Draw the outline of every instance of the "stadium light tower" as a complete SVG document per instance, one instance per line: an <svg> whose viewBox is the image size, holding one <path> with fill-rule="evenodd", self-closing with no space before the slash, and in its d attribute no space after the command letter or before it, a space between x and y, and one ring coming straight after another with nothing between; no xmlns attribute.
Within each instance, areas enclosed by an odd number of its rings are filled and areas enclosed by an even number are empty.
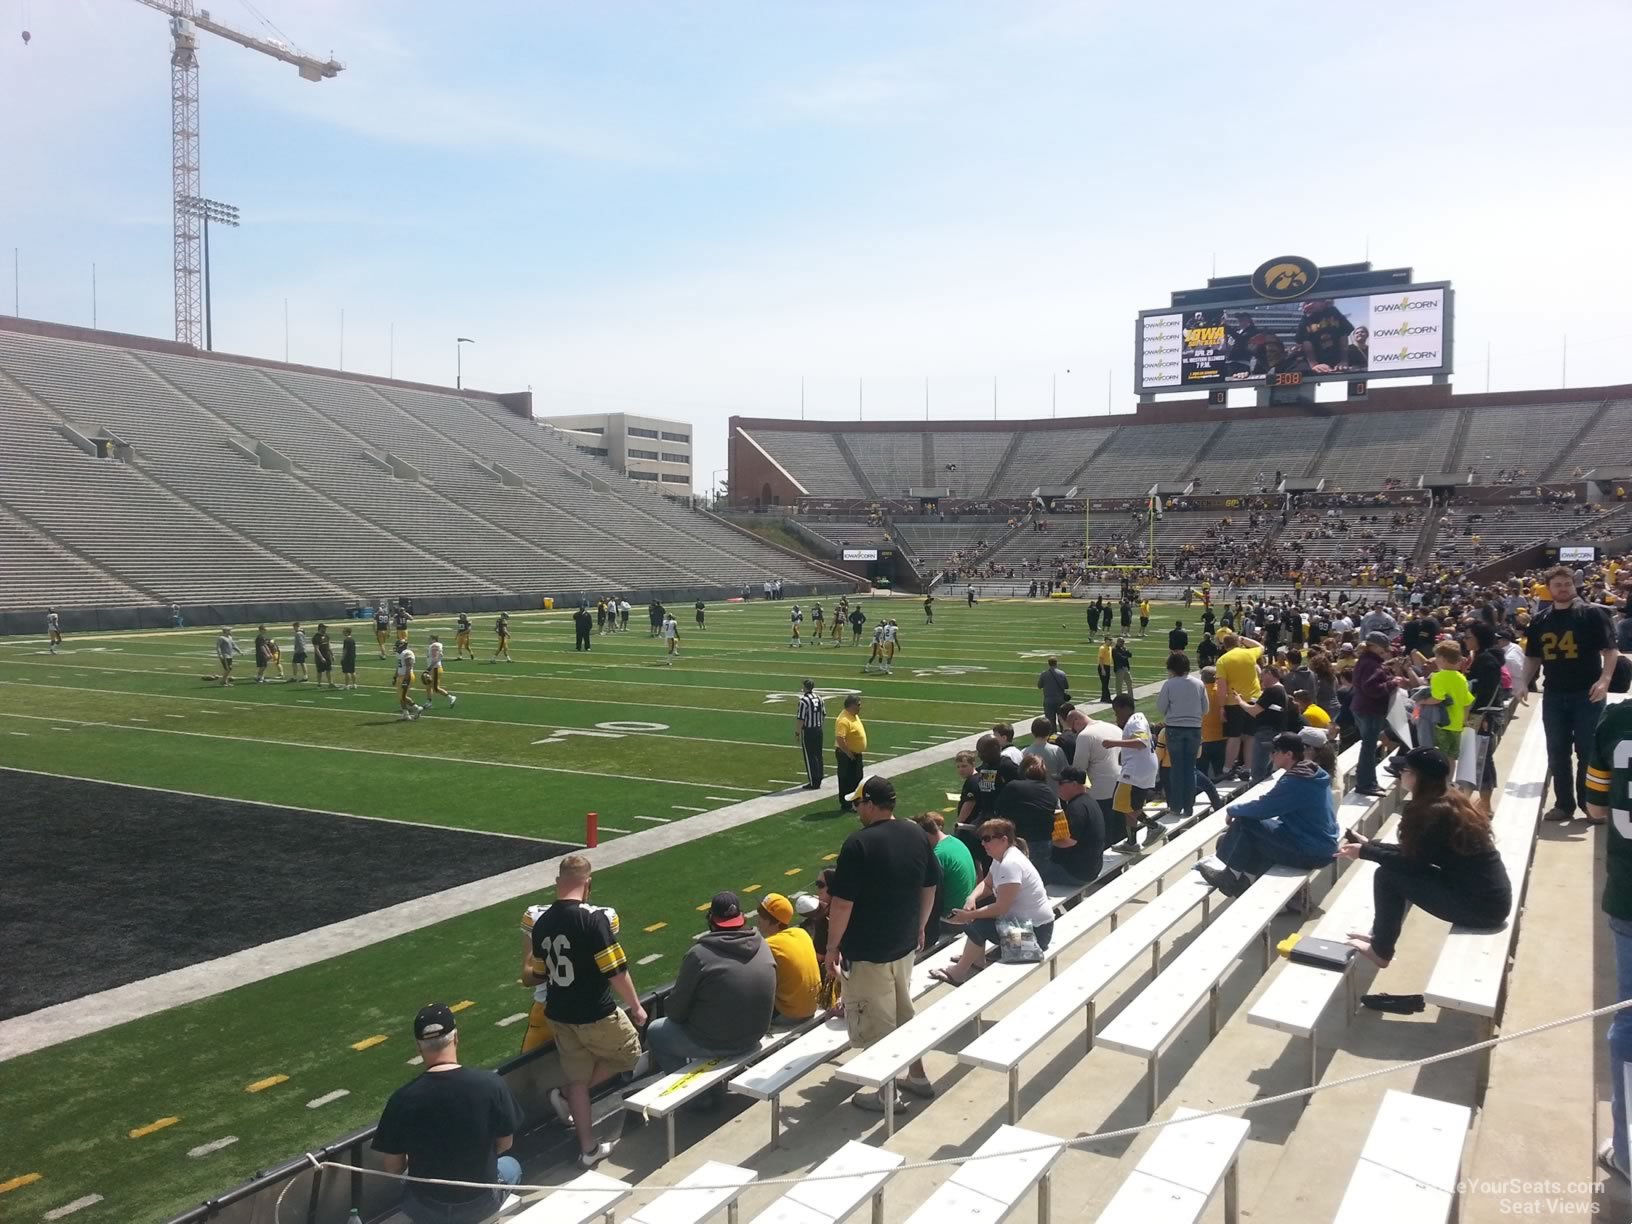
<svg viewBox="0 0 1632 1224"><path fill-rule="evenodd" d="M206 350L213 350L213 327L209 230L211 222L236 228L240 226L240 211L237 207L196 195L186 195L178 198L177 206L184 214L202 220L204 337Z"/></svg>
<svg viewBox="0 0 1632 1224"><path fill-rule="evenodd" d="M456 340L456 389L462 389L462 349L464 345L476 343L473 339L459 336Z"/></svg>

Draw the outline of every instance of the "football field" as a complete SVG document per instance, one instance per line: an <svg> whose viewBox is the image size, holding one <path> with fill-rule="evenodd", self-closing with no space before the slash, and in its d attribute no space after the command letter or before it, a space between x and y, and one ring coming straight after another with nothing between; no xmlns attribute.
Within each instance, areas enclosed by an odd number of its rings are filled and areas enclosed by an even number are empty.
<svg viewBox="0 0 1632 1224"><path fill-rule="evenodd" d="M585 841L585 813L598 814L602 859L594 899L617 907L637 987L670 981L713 891L733 887L749 907L758 893L805 890L854 825L829 794L807 797L792 716L803 676L827 696L829 730L846 691L862 694L869 766L896 779L902 814L948 809L959 780L943 746L1008 720L1026 743L1045 655L1057 652L1079 701L1099 696L1081 602L939 600L931 627L917 598L862 600L869 622L897 617L901 643L893 675L862 674L867 645L815 645L807 615L803 649L788 648L789 601L711 605L703 632L681 611L682 656L670 667L637 607L627 633L594 636L592 652L574 652L570 612L515 613L512 663L494 662L490 617L477 623L476 662L450 663L445 684L460 700L401 722L370 623L357 622L360 688L334 692L311 683L253 684L253 657L240 658L233 688L209 684L217 626L134 634L70 635L57 657L38 638L0 640L0 772L0 836L24 853L0 855L0 914L15 933L0 959L0 1089L11 1119L0 1155L0 1221L27 1220L95 1195L73 1220L159 1221L277 1161L373 1121L387 1093L412 1074L408 1018L431 998L460 1005L464 1061L491 1065L518 1051L530 996L518 983L520 911L548 891L515 887L517 875ZM120 1022L76 1029L100 991L136 992L192 974L189 1001ZM1159 607L1148 640L1132 641L1137 686L1161 680L1167 630L1185 611ZM452 650L452 617L416 621L410 634L421 663L432 631ZM64 1016L72 1039L38 1038L40 1009ZM768 814L740 804L786 793ZM256 626L238 626L239 643L250 653ZM289 626L276 626L288 673ZM414 909L442 896L435 921ZM395 931L377 925L418 912Z"/></svg>

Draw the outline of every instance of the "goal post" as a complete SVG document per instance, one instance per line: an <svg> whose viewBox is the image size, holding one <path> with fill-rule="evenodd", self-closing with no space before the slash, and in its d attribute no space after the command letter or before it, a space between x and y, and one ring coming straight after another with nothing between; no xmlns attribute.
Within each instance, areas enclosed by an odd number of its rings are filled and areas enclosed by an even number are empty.
<svg viewBox="0 0 1632 1224"><path fill-rule="evenodd" d="M1154 512L1155 494L1147 495L1146 556L1142 561L1131 563L1113 563L1097 562L1092 559L1093 535L1093 520L1091 508L1091 498L1084 497L1084 563L1086 568L1118 571L1141 572L1154 570L1156 558L1154 543L1154 528L1156 517ZM1121 542L1113 534L1112 542Z"/></svg>

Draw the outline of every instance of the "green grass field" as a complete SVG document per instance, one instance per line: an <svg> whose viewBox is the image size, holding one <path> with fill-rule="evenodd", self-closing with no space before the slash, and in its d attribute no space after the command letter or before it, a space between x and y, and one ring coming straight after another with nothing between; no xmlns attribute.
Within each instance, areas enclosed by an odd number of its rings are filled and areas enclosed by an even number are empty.
<svg viewBox="0 0 1632 1224"><path fill-rule="evenodd" d="M576 655L566 612L517 615L512 664L455 663L446 682L461 701L416 722L399 722L370 626L361 627L359 691L333 694L309 684L207 686L214 629L71 637L55 658L35 639L0 640L0 766L568 842L582 841L586 811L599 813L603 843L802 782L791 717L801 677L863 694L871 766L1039 711L1034 681L1045 653L1058 652L1080 698L1098 696L1081 604L1054 601L940 602L930 628L916 599L866 600L870 624L888 613L902 623L894 676L861 675L865 646L787 648L788 601L711 607L703 634L682 618L682 659L671 669L642 621ZM492 1065L518 1050L524 1025L496 1023L528 1008L529 995L518 983L520 909L543 896L505 898L481 910L144 1019L0 1063L0 1090L9 1118L0 1152L0 1221L30 1220L87 1194L103 1196L73 1220L159 1221L282 1159L373 1121L388 1092L411 1075L407 1019L426 1000L471 1001L462 1018L464 1060ZM701 921L696 908L722 887L753 895L805 888L855 824L825 797L787 812L596 872L595 899L618 907L637 985L644 990L668 981ZM902 813L944 808L959 784L950 762L895 776ZM1174 610L1163 608L1135 653L1135 683L1158 681ZM429 631L452 643L452 618L433 618L413 626L420 657ZM494 644L484 617L475 647L485 661ZM236 1142L198 1158L188 1151L231 1135ZM313 1110L306 1103L340 1089L349 1094Z"/></svg>

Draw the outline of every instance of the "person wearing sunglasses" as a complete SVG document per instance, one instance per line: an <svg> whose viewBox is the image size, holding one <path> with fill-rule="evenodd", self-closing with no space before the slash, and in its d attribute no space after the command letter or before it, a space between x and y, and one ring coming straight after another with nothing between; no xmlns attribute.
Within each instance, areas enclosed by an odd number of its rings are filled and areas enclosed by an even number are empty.
<svg viewBox="0 0 1632 1224"><path fill-rule="evenodd" d="M995 818L982 823L979 832L981 842L992 861L987 875L963 905L945 916L945 922L966 928L966 941L957 963L943 970L933 970L930 976L952 985L961 985L969 976L985 966L985 945L998 942L998 919L1030 923L1039 947L1046 950L1051 940L1054 917L1044 883L1023 848L1012 821Z"/></svg>

